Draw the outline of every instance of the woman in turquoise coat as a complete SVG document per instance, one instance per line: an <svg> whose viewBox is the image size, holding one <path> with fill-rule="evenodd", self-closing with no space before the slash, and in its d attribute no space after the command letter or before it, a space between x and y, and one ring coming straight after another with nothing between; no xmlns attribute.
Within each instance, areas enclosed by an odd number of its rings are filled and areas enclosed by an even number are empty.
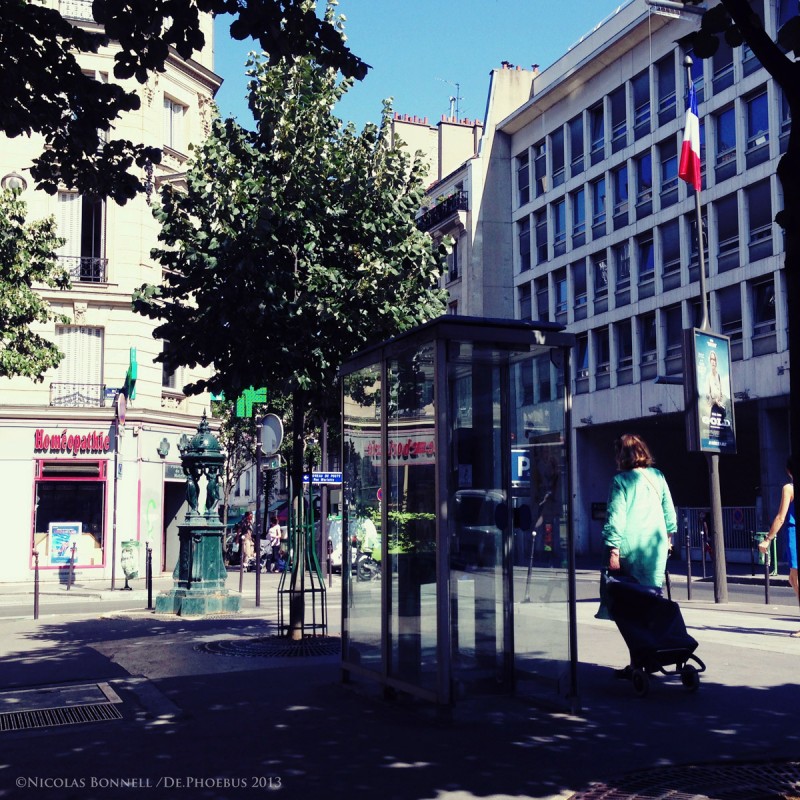
<svg viewBox="0 0 800 800"><path fill-rule="evenodd" d="M612 481L608 497L606 521L602 534L608 555L608 569L633 578L641 584L661 590L664 579L667 557L672 544L671 537L677 530L676 513L669 489L662 473L653 467L654 460L644 440L636 434L622 434L614 444L618 473Z"/></svg>

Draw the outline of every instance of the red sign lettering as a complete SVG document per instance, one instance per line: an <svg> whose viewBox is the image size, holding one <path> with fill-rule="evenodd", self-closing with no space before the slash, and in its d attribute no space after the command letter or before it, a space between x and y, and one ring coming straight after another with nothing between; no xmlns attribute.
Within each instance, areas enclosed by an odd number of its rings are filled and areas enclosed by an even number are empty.
<svg viewBox="0 0 800 800"><path fill-rule="evenodd" d="M70 433L65 429L58 431L54 431L48 434L42 429L36 429L34 436L34 451L38 452L61 453L71 454L73 457L85 453L107 453L110 449L110 436L102 431L93 431L89 433Z"/></svg>

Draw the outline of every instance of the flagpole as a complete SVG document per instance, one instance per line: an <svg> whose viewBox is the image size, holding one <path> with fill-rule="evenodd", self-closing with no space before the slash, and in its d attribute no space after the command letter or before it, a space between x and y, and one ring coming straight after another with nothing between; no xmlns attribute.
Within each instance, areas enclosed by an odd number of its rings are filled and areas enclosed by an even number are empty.
<svg viewBox="0 0 800 800"><path fill-rule="evenodd" d="M700 326L700 330L706 332L710 332L710 326L708 310L708 303L706 281L706 269L705 265L703 233L700 188L695 187L695 196L696 218L698 242L699 260L700 288L702 311L702 316ZM692 86L693 81L691 69L693 62L691 56L686 55L684 59L684 64L687 71L687 86Z"/></svg>
<svg viewBox="0 0 800 800"><path fill-rule="evenodd" d="M725 541L722 517L722 494L719 481L719 453L706 453L708 473L709 504L711 511L711 527L714 538L714 603L728 603L728 574L725 559ZM703 238L703 215L700 201L701 179L694 184L694 201L697 218L697 248L700 261L700 302L702 306L702 314L700 322L700 331L711 333L711 325L708 318L708 291L706 287L706 263ZM692 56L687 56L682 60L686 70L687 85L690 93L694 94L694 84L692 78ZM690 547L685 557L690 560L692 556ZM699 125L699 116L694 124ZM699 167L695 177L699 178Z"/></svg>

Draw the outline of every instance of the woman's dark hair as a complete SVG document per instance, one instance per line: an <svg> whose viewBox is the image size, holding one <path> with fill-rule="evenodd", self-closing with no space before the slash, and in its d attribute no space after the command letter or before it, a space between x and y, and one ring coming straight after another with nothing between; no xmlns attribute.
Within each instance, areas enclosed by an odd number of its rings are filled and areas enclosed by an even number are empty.
<svg viewBox="0 0 800 800"><path fill-rule="evenodd" d="M623 434L615 441L615 454L617 466L619 470L629 470L638 467L649 467L653 465L655 461L651 454L647 445L641 437L635 434Z"/></svg>
<svg viewBox="0 0 800 800"><path fill-rule="evenodd" d="M795 467L793 455L788 455L786 462L786 469L791 475L794 480L796 473Z"/></svg>

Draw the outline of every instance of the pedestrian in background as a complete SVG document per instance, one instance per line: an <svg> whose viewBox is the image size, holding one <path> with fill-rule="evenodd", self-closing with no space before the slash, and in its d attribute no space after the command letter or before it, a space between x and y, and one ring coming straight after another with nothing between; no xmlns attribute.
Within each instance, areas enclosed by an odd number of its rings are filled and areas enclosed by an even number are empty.
<svg viewBox="0 0 800 800"><path fill-rule="evenodd" d="M281 546L281 528L277 516L272 516L271 525L268 531L268 536L272 554L268 570L270 572L278 572L277 564L279 559L279 553Z"/></svg>
<svg viewBox="0 0 800 800"><path fill-rule="evenodd" d="M798 585L798 559L794 499L794 488L793 483L794 465L793 456L788 456L785 469L790 480L783 485L779 509L764 540L759 543L759 551L765 555L771 543L785 523L788 537L787 548L787 559L790 565L789 582L796 594L800 595L800 589ZM800 638L800 630L790 635Z"/></svg>
<svg viewBox="0 0 800 800"><path fill-rule="evenodd" d="M645 441L636 434L622 434L615 443L615 453L618 472L611 483L608 499L606 520L602 534L607 551L607 565L609 570L633 578L640 584L661 590L664 579L667 558L672 545L672 535L677 532L676 512L667 483L662 473L653 466L654 460Z"/></svg>

